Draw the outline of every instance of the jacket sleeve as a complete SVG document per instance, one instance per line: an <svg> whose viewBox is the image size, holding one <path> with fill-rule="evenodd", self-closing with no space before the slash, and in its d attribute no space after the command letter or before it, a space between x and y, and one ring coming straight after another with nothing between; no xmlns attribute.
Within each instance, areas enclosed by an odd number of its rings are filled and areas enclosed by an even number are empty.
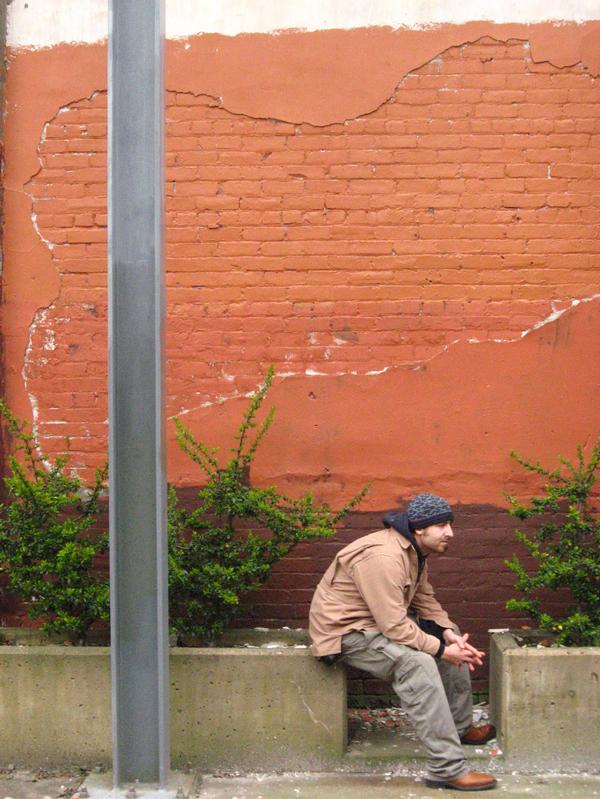
<svg viewBox="0 0 600 799"><path fill-rule="evenodd" d="M381 554L371 554L361 560L353 566L351 574L357 588L368 607L379 631L391 640L435 656L440 648L440 641L435 637L424 632L407 616L407 608L404 596L404 587L409 577L399 562L389 556Z"/></svg>
<svg viewBox="0 0 600 799"><path fill-rule="evenodd" d="M428 579L427 567L425 567L410 606L416 613L420 617L427 620L432 620L445 629L454 627L453 623L436 598L432 587Z"/></svg>

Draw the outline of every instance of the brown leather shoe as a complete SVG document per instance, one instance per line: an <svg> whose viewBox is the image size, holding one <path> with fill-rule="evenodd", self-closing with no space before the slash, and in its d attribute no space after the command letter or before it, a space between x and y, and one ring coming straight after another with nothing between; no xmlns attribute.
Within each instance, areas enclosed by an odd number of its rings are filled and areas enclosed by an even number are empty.
<svg viewBox="0 0 600 799"><path fill-rule="evenodd" d="M461 776L456 778L443 781L432 780L427 778L424 780L427 786L433 788L447 788L462 791L478 791L490 789L496 787L497 783L496 779L488 774L473 771L469 771Z"/></svg>
<svg viewBox="0 0 600 799"><path fill-rule="evenodd" d="M461 743L467 745L481 745L495 738L496 736L496 730L494 726L490 724L486 724L478 727L471 725L465 733L460 738Z"/></svg>

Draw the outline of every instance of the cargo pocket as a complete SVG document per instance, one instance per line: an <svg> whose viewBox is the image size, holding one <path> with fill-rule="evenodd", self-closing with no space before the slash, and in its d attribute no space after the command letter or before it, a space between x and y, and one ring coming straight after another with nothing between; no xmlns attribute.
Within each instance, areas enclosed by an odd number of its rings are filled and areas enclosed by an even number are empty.
<svg viewBox="0 0 600 799"><path fill-rule="evenodd" d="M407 648L392 642L380 633L370 634L369 651L378 657L381 667L382 677L387 678L391 676L397 664L405 658Z"/></svg>
<svg viewBox="0 0 600 799"><path fill-rule="evenodd" d="M394 686L400 694L403 703L409 706L419 704L425 697L438 689L442 690L441 681L433 658L425 653L416 652L408 656L395 675Z"/></svg>

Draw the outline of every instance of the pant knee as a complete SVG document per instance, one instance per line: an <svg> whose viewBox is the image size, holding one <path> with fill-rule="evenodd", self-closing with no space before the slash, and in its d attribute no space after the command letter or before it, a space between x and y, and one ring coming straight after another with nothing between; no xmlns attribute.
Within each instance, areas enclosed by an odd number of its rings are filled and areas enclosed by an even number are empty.
<svg viewBox="0 0 600 799"><path fill-rule="evenodd" d="M399 695L406 700L417 701L427 695L434 693L443 693L443 686L433 658L428 654L420 652L415 652L414 656L411 656L409 663L401 662L396 664L393 674L393 682L394 688Z"/></svg>
<svg viewBox="0 0 600 799"><path fill-rule="evenodd" d="M415 667L420 669L425 673L430 676L432 680L437 680L439 677L435 658L425 652L415 651L411 659Z"/></svg>

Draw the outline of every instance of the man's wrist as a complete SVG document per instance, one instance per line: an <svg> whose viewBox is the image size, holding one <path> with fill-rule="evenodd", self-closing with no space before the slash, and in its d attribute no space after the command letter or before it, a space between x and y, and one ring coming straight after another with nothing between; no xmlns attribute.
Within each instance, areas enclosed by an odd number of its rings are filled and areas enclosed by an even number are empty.
<svg viewBox="0 0 600 799"><path fill-rule="evenodd" d="M446 646L445 642L441 639L439 647L437 651L434 656L437 659L441 659L443 656Z"/></svg>

